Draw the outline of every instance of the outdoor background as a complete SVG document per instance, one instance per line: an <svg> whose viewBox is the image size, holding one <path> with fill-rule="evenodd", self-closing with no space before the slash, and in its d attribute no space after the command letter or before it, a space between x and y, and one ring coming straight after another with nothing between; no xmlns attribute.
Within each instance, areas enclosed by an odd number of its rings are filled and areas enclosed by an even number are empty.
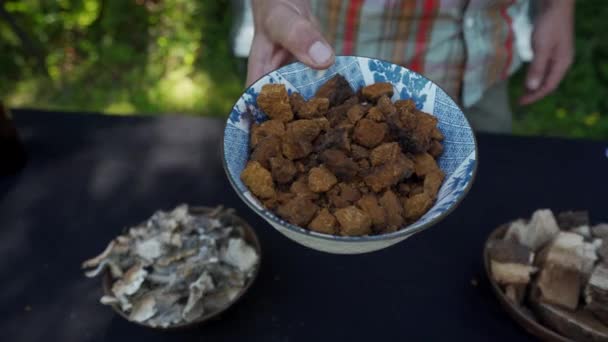
<svg viewBox="0 0 608 342"><path fill-rule="evenodd" d="M0 99L12 107L21 107L109 113L116 115L144 114L151 115L176 113L224 117L243 89L245 70L243 61L233 56L231 46L231 27L235 17L231 0L12 0L0 0ZM608 138L608 40L604 38L608 29L608 7L603 0L577 1L576 28L576 61L561 86L553 95L531 106L523 108L515 107L515 133L520 134L534 134L597 138ZM515 98L522 92L523 70L511 82L511 97Z"/></svg>

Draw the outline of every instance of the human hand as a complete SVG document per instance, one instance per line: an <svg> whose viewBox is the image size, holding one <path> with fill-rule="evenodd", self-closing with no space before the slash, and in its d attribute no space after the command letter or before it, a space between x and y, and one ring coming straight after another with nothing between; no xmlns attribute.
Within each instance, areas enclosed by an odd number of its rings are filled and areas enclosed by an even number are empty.
<svg viewBox="0 0 608 342"><path fill-rule="evenodd" d="M252 0L255 32L248 61L247 87L267 73L290 61L294 58L315 69L325 69L334 63L335 56L332 48L323 37L318 28L318 23L311 12L309 0Z"/></svg>
<svg viewBox="0 0 608 342"><path fill-rule="evenodd" d="M520 104L525 105L535 102L553 91L559 84L572 62L574 54L573 41L574 0L543 0L541 4L541 13L535 22L532 38L532 46L534 53L534 57L528 70L526 78L526 93L519 99Z"/></svg>

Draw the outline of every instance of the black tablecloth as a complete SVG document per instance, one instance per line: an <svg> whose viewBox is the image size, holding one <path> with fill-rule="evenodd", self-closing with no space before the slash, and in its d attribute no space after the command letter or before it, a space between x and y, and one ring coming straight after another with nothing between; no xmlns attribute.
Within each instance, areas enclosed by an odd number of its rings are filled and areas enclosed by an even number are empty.
<svg viewBox="0 0 608 342"><path fill-rule="evenodd" d="M491 230L504 221L530 215L534 208L549 207L554 209L589 208L594 220L607 220L608 160L605 152L608 143L479 134L479 171L474 186L460 207L441 223L393 247L367 255L343 256L326 254L301 247L278 233L242 203L230 186L222 168L219 149L224 121L185 117L117 117L14 110L16 121L30 154L29 164L18 176L0 179L0 336L2 341L123 341L191 340L336 341L430 340L511 341L531 338L501 310L484 276L481 258L483 243ZM160 333L130 324L97 302L101 295L100 280L84 278L79 267L82 260L97 254L124 226L137 223L159 208L169 209L181 202L214 206L220 203L234 208L256 228L263 246L263 264L258 280L240 303L218 320L196 330L174 333Z"/></svg>

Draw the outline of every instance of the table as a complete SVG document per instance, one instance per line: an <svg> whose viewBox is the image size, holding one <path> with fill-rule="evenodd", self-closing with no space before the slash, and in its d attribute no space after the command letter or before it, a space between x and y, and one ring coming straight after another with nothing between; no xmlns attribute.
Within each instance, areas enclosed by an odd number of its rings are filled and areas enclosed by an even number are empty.
<svg viewBox="0 0 608 342"><path fill-rule="evenodd" d="M549 207L555 210L589 208L594 220L607 220L608 161L605 152L608 142L598 142L479 134L479 171L474 186L459 208L443 222L393 247L372 254L352 256L329 255L302 247L279 234L241 202L230 186L221 165L220 144L224 122L218 119L175 116L155 117L123 117L15 110L14 116L30 155L28 166L16 177L0 179L0 336L3 341L221 341L244 340L281 341L359 341L412 340L523 341L532 339L503 312L492 293L483 272L481 257L484 240L494 227L511 219L530 215L534 208ZM86 279L79 268L81 261L98 253L124 226L137 223L159 208L169 209L182 202L205 205L223 204L234 208L257 229L263 249L263 261L258 280L241 302L220 319L194 331L160 333L127 323L97 301L101 295L100 279Z"/></svg>

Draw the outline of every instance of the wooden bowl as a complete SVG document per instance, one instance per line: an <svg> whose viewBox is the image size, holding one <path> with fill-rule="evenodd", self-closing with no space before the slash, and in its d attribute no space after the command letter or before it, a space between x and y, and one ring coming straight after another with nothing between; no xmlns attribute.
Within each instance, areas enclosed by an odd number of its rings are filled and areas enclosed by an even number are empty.
<svg viewBox="0 0 608 342"><path fill-rule="evenodd" d="M498 299L501 305L513 319L527 331L541 340L549 342L572 342L574 341L557 333L542 325L537 321L533 319L518 305L517 305L507 298L505 294L500 287L494 280L491 274L489 252L490 242L496 240L502 239L506 232L508 226L500 226L490 234L484 247L484 255L483 255L485 271L492 288Z"/></svg>
<svg viewBox="0 0 608 342"><path fill-rule="evenodd" d="M111 305L114 311L120 316L130 322L140 326L162 331L171 331L188 329L198 327L209 321L220 318L218 317L242 298L244 294L248 291L258 275L262 260L261 247L257 235L251 226L239 216L232 214L231 217L234 223L242 227L244 231L243 239L251 246L255 249L259 257L257 266L252 274L247 280L244 286L234 299L224 307L220 309L203 315L197 319L191 322L184 322L175 324L165 328L161 327L153 327L144 323L137 322L129 320L129 315L123 312L117 304ZM109 271L106 271L102 278L102 286L105 295L112 295L111 291L113 280ZM194 207L189 207L190 214L197 215L206 214L216 209L202 206L196 206Z"/></svg>

